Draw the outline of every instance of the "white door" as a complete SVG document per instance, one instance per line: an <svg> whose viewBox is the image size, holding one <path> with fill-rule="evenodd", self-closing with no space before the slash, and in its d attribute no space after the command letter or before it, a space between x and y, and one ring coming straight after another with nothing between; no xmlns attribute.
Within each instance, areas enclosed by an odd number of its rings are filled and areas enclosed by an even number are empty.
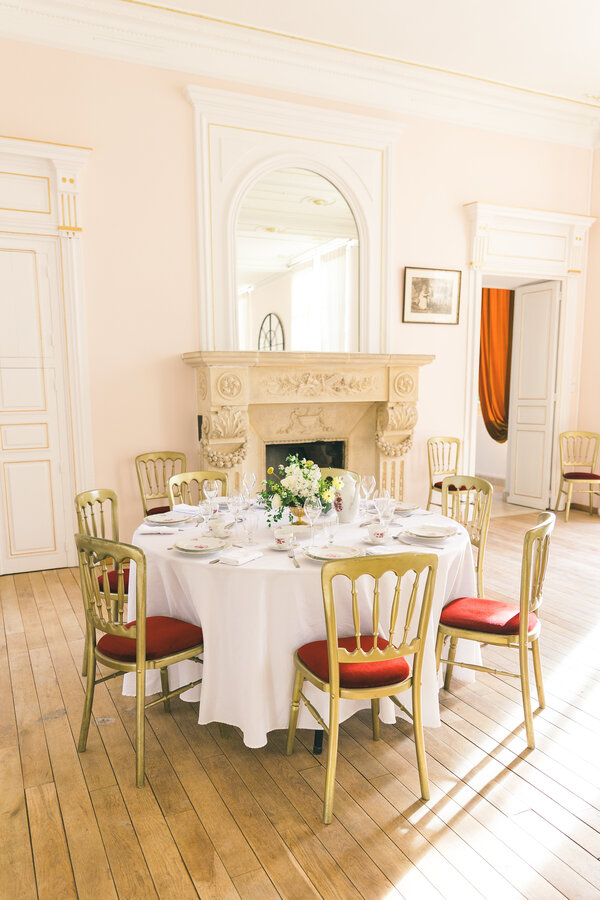
<svg viewBox="0 0 600 900"><path fill-rule="evenodd" d="M547 509L550 504L551 476L556 378L558 326L559 317L560 285L557 281L519 287L515 292L508 438L508 502L540 509Z"/></svg>
<svg viewBox="0 0 600 900"><path fill-rule="evenodd" d="M62 303L58 238L2 233L0 237L0 563L1 574L61 567L74 564L73 539L73 472L69 409L67 393L64 311Z"/></svg>

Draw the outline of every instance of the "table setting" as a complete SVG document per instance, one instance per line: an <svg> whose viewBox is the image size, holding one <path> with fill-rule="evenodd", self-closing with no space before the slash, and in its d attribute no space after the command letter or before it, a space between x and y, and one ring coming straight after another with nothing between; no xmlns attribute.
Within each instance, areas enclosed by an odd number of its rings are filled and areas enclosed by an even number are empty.
<svg viewBox="0 0 600 900"><path fill-rule="evenodd" d="M314 505L306 504L306 522L289 513L289 507L268 501L263 491L243 497L210 498L210 508L175 506L170 520L145 521L136 530L131 541L145 551L147 563L147 615L171 615L203 626L205 645L202 685L182 695L182 699L199 703L199 723L220 722L239 727L248 747L264 746L269 730L287 728L293 676L293 653L306 642L326 637L320 579L321 567L327 560L364 555L424 551L437 553L438 565L433 614L427 640L427 657L423 670L423 709L425 726L439 725L438 686L434 655L435 635L442 607L453 598L475 594L475 579L470 541L464 529L444 517L387 498L385 503L365 497L354 521L342 521L341 510L335 509L335 487ZM168 668L171 688L187 683L190 662ZM327 697L309 686L310 701L326 716ZM383 722L395 722L396 709L390 700L381 703L380 715ZM356 702L342 701L341 721L360 709ZM161 690L157 673L147 673L147 692ZM135 694L135 676L126 675L123 693ZM314 719L304 710L298 727L314 728ZM476 645L465 645L466 656L477 662ZM350 618L339 621L339 629L353 630Z"/></svg>

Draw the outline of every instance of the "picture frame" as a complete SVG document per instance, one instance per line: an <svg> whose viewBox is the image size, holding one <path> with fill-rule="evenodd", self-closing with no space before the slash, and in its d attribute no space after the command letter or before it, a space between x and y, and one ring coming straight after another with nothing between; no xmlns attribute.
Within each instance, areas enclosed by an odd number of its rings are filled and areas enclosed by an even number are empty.
<svg viewBox="0 0 600 900"><path fill-rule="evenodd" d="M457 325L459 320L461 277L461 271L425 268L413 268L405 267L404 292L402 321L406 323L441 324Z"/></svg>

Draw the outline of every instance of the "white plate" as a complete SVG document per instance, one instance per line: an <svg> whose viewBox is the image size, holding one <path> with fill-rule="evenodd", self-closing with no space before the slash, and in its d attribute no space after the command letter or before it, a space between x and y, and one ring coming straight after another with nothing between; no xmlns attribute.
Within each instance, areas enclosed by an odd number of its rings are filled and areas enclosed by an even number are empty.
<svg viewBox="0 0 600 900"><path fill-rule="evenodd" d="M409 515L419 509L419 505L405 502L398 502L395 507L394 511L396 515L405 516Z"/></svg>
<svg viewBox="0 0 600 900"><path fill-rule="evenodd" d="M407 534L400 534L397 538L398 541L414 547L421 547L425 549L429 548L433 550L440 550L446 547L448 543L448 538L430 538L428 539L413 537Z"/></svg>
<svg viewBox="0 0 600 900"><path fill-rule="evenodd" d="M215 553L222 549L225 545L225 541L214 537L209 537L199 536L174 542L174 547L179 550L190 553L203 554Z"/></svg>
<svg viewBox="0 0 600 900"><path fill-rule="evenodd" d="M145 522L149 524L162 525L177 524L191 520L193 516L187 513L173 511L150 515L145 518Z"/></svg>
<svg viewBox="0 0 600 900"><path fill-rule="evenodd" d="M394 539L388 538L381 540L373 540L368 537L363 537L364 542L372 546L385 546L389 541Z"/></svg>
<svg viewBox="0 0 600 900"><path fill-rule="evenodd" d="M423 540L435 540L446 539L453 536L458 533L459 529L457 525L453 524L445 525L434 525L425 524L421 525L405 526L405 534L411 537Z"/></svg>
<svg viewBox="0 0 600 900"><path fill-rule="evenodd" d="M354 547L350 547L335 545L330 546L310 548L305 549L304 554L310 559L321 561L335 560L349 558L357 557L362 555L361 551Z"/></svg>

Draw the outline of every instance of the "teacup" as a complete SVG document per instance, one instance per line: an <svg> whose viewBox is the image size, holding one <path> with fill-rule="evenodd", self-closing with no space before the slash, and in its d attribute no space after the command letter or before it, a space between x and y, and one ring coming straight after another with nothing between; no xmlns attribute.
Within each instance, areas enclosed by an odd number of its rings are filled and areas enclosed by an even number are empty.
<svg viewBox="0 0 600 900"><path fill-rule="evenodd" d="M231 527L234 521L232 517L227 515L217 515L209 519L207 524L211 533L220 538L228 537L231 533Z"/></svg>
<svg viewBox="0 0 600 900"><path fill-rule="evenodd" d="M369 540L373 543L381 543L385 541L387 534L387 530L386 526L378 523L373 523L368 526L368 530Z"/></svg>
<svg viewBox="0 0 600 900"><path fill-rule="evenodd" d="M293 539L294 535L292 526L288 525L285 525L274 528L274 541L277 549L285 550L290 549L293 545Z"/></svg>

